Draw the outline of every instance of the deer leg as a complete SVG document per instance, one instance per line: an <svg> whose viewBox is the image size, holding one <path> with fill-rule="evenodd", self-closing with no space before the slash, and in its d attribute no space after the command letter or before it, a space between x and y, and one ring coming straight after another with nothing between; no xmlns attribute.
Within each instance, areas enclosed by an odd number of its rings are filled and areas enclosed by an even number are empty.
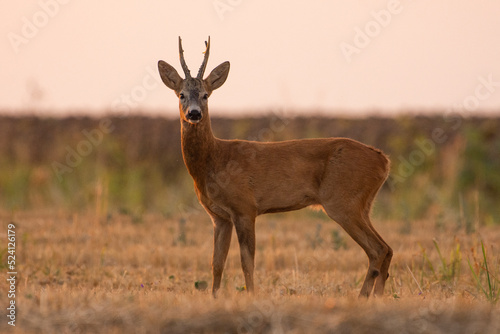
<svg viewBox="0 0 500 334"><path fill-rule="evenodd" d="M384 293L385 283L389 276L388 270L392 259L393 254L393 250L388 246L388 251L386 257L385 257L381 267L380 274L376 282L374 293L377 296L382 296Z"/></svg>
<svg viewBox="0 0 500 334"><path fill-rule="evenodd" d="M254 287L253 275L254 269L255 247L255 218L241 218L237 217L234 221L236 231L240 247L241 264L245 279L246 288L248 292L254 292Z"/></svg>
<svg viewBox="0 0 500 334"><path fill-rule="evenodd" d="M389 276L388 272L392 258L393 254L393 250L383 239L380 235L375 229L371 223L369 217L366 217L368 223L372 230L378 237L387 247L388 251L384 259L380 270L380 274L376 281L374 291L374 295L378 296L382 296L384 292L385 283Z"/></svg>
<svg viewBox="0 0 500 334"><path fill-rule="evenodd" d="M336 213L326 207L325 208L326 213L341 226L364 250L368 257L369 261L369 266L359 297L369 297L374 286L376 278L380 276L383 269L389 269L387 268L383 268L384 261L389 253L389 248L372 228L369 222L361 214L351 215Z"/></svg>
<svg viewBox="0 0 500 334"><path fill-rule="evenodd" d="M217 291L220 287L222 274L224 269L225 264L230 245L231 240L232 228L232 222L228 220L224 220L219 218L213 218L214 230L214 245L212 263L213 282L212 287L212 294L215 299Z"/></svg>

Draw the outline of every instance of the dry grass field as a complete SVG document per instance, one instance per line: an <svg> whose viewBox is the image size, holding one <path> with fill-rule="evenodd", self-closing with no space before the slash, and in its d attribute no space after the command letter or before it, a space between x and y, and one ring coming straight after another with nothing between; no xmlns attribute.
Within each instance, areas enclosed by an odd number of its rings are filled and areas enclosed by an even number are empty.
<svg viewBox="0 0 500 334"><path fill-rule="evenodd" d="M385 333L496 333L500 331L499 283L500 273L500 231L496 225L480 226L470 235L450 221L375 221L376 228L395 251L384 298L356 299L367 267L366 255L334 222L324 218L322 213L309 210L262 216L257 219L256 294L250 297L244 290L237 240L234 234L219 297L213 300L210 293L211 275L212 227L208 217L202 211L194 210L192 214L181 217L167 217L160 215L133 216L125 214L102 215L93 213L37 212L22 211L2 214L2 240L6 239L8 222L15 225L17 282L16 295L17 315L15 328L10 327L4 314L0 327L2 333ZM5 314L7 283L4 279L0 282L2 306ZM8 270L4 265L1 270L4 277ZM6 258L4 246L1 260ZM484 243L485 257L480 243Z"/></svg>
<svg viewBox="0 0 500 334"><path fill-rule="evenodd" d="M251 297L245 291L237 241L234 234L219 297L214 300L210 294L213 229L209 218L196 201L192 183L181 157L178 120L133 117L101 119L75 118L0 117L0 310L0 333L366 333L500 333L500 172L500 118L471 118L415 117L351 119L305 118L288 119L278 115L254 119L215 119L213 123L216 136L264 141L337 136L349 137L383 149L392 159L392 174L376 200L373 214L375 227L395 251L384 298L357 299L368 264L366 255L337 224L320 212L308 209L284 214L265 215L257 218L256 293ZM9 266L9 224L15 232L15 269ZM16 327L10 327L7 308L14 299L16 307ZM435 129L445 131L446 140L433 141ZM7 280L14 269L17 273L14 287ZM107 124L111 132L104 132L101 124Z"/></svg>

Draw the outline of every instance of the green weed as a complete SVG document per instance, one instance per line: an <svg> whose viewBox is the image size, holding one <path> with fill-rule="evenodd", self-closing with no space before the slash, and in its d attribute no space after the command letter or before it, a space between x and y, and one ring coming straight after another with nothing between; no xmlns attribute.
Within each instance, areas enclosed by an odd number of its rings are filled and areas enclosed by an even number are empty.
<svg viewBox="0 0 500 334"><path fill-rule="evenodd" d="M433 242L438 253L441 264L441 269L440 267L441 275L441 279L442 279L450 283L455 281L458 278L460 271L461 258L460 245L461 244L457 243L455 248L451 251L450 257L448 261L446 259L442 254L438 244L434 238Z"/></svg>
<svg viewBox="0 0 500 334"><path fill-rule="evenodd" d="M477 284L478 290L483 293L487 300L492 303L496 304L500 298L500 287L498 284L500 282L490 271L483 241L481 241L481 248L484 262L477 267L479 267L478 274L474 269L469 259L467 259L472 275ZM483 283L481 279L482 276L486 276L486 283Z"/></svg>

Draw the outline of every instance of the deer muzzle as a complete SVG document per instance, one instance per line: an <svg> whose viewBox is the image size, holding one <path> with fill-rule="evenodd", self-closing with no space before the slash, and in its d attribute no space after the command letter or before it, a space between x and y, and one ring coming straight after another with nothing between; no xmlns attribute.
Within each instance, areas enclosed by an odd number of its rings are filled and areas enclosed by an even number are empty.
<svg viewBox="0 0 500 334"><path fill-rule="evenodd" d="M198 109L190 109L187 114L187 119L192 123L198 123L202 118L202 114L200 110Z"/></svg>

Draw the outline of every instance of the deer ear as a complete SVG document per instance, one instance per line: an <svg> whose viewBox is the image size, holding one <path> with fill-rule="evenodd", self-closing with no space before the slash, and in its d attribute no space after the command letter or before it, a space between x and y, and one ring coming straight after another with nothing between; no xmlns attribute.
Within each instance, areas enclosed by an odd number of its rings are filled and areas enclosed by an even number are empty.
<svg viewBox="0 0 500 334"><path fill-rule="evenodd" d="M223 85L226 80L227 79L230 67L230 63L227 61L218 66L214 69L213 69L209 75L204 81L210 91L210 92L218 88Z"/></svg>
<svg viewBox="0 0 500 334"><path fill-rule="evenodd" d="M172 66L165 62L161 60L158 63L158 67L160 75L161 78L165 85L173 90L177 92L180 88L183 80Z"/></svg>

